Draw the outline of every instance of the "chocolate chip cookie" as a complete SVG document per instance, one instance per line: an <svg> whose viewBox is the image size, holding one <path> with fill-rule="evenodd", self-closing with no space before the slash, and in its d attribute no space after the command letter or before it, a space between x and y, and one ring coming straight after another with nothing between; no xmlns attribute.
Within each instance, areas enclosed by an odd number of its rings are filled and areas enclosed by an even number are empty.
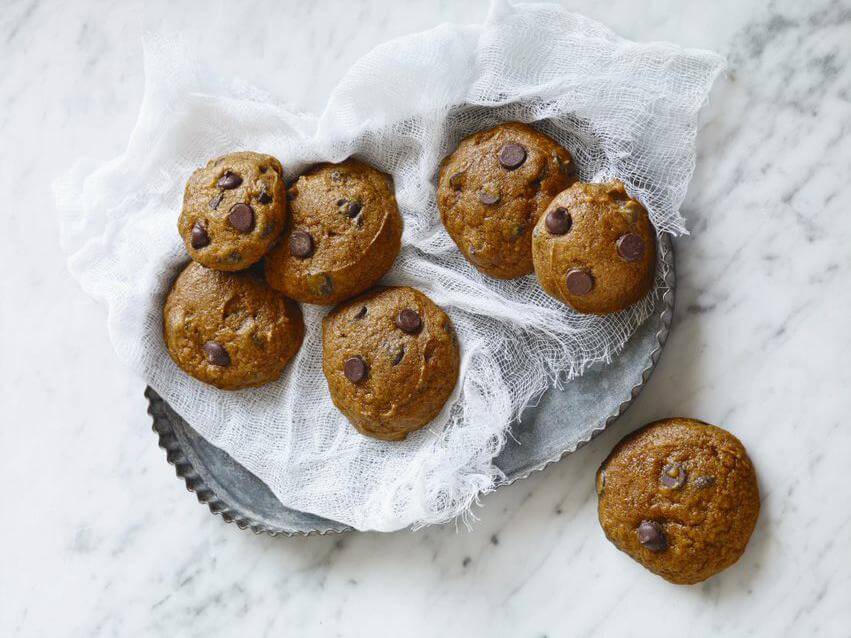
<svg viewBox="0 0 851 638"><path fill-rule="evenodd" d="M616 181L602 184L575 183L552 200L533 231L532 248L535 271L542 288L550 295L566 303L581 313L604 314L623 310L646 295L652 287L656 264L656 235L646 211L642 205L628 196L622 183Z"/></svg>
<svg viewBox="0 0 851 638"><path fill-rule="evenodd" d="M266 276L270 285L301 302L324 305L332 305L362 292L377 282L391 267L400 249L402 225L390 177L362 162L350 159L340 164L321 164L300 177L286 194L290 202L291 222L280 242L265 259Z"/></svg>
<svg viewBox="0 0 851 638"><path fill-rule="evenodd" d="M259 261L283 231L287 210L282 165L274 157L252 152L236 152L212 160L203 168L196 170L189 179L185 189L183 207L177 226L191 258L210 268L229 271L242 270Z"/></svg>
<svg viewBox="0 0 851 638"><path fill-rule="evenodd" d="M362 434L385 440L402 440L409 433L424 426L439 413L455 387L459 373L460 357L456 334L448 316L424 294L408 286L373 290L334 309L323 321L323 368L334 404Z"/></svg>
<svg viewBox="0 0 851 638"><path fill-rule="evenodd" d="M235 389L261 385L277 379L300 347L304 334L302 313L296 304L268 286L258 268L237 272L222 272L206 268L195 262L190 262L176 280L167 298L163 311L165 341L169 353L178 366L196 379L223 389Z"/></svg>
<svg viewBox="0 0 851 638"><path fill-rule="evenodd" d="M758 486L753 466L744 447L738 439L723 429L693 419L673 418L652 423L622 439L597 471L597 485L599 521L607 537L614 545L653 572L674 583L691 584L703 581L736 562L744 551L756 524L760 507Z"/></svg>
<svg viewBox="0 0 851 638"><path fill-rule="evenodd" d="M575 168L570 153L547 136L524 124L506 123L466 138L440 165L437 202L444 226L465 257L482 272L497 278L508 279L532 273L531 232L538 219L553 197L575 180Z"/></svg>

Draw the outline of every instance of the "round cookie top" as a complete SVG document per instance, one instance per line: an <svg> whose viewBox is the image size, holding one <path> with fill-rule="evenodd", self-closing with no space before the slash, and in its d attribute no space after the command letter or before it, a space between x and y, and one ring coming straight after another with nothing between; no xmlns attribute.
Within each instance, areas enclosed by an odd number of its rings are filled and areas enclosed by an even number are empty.
<svg viewBox="0 0 851 638"><path fill-rule="evenodd" d="M459 373L460 357L457 338L449 317L423 293L407 286L373 290L334 309L323 321L323 368L334 404L361 433L384 440L401 440L409 433L424 426L438 414L454 389Z"/></svg>
<svg viewBox="0 0 851 638"><path fill-rule="evenodd" d="M286 194L290 202L291 221L280 242L265 259L266 277L270 284L298 301L323 305L331 305L364 291L380 279L391 267L400 249L402 224L390 178L367 164L351 159L339 164L320 164L300 177Z"/></svg>
<svg viewBox="0 0 851 638"><path fill-rule="evenodd" d="M622 183L615 181L602 184L576 183L553 199L533 230L532 248L535 271L542 287L547 293L582 313L603 314L623 310L646 295L652 287L656 264L656 243L655 232L644 207L628 196Z"/></svg>
<svg viewBox="0 0 851 638"><path fill-rule="evenodd" d="M575 180L575 168L570 153L547 136L524 124L507 123L465 138L441 164L437 193L437 202L444 226L465 257L483 273L503 280L532 273L531 230L553 197Z"/></svg>
<svg viewBox="0 0 851 638"><path fill-rule="evenodd" d="M673 583L690 584L702 581L736 562L743 552L755 526L760 506L758 486L753 466L741 441L725 430L693 419L673 418L652 423L622 439L601 466L597 474L598 512L601 525L609 541L648 569Z"/></svg>
<svg viewBox="0 0 851 638"><path fill-rule="evenodd" d="M268 286L257 269L235 272L224 272L208 269L195 262L191 262L176 279L163 308L164 335L168 352L180 368L197 379L222 389L234 389L261 385L277 379L300 347L304 336L302 313L296 304Z"/></svg>
<svg viewBox="0 0 851 638"><path fill-rule="evenodd" d="M203 168L196 170L187 182L178 228L188 252L193 259L210 268L229 271L242 270L259 261L282 232L286 218L286 201L282 165L274 157L252 152L236 152L212 160Z"/></svg>

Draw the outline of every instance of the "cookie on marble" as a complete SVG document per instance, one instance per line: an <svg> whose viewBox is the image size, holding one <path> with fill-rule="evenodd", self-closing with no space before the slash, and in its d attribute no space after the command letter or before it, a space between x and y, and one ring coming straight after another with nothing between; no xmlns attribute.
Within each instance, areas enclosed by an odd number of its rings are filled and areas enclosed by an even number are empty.
<svg viewBox="0 0 851 638"><path fill-rule="evenodd" d="M391 267L401 247L402 220L398 210L391 178L365 163L351 159L339 164L321 164L300 177L289 189L287 195L290 203L291 221L280 242L265 259L266 276L270 285L301 302L323 305L332 305L358 294L375 284Z"/></svg>
<svg viewBox="0 0 851 638"><path fill-rule="evenodd" d="M182 211L178 223L178 228L190 257L203 265L217 270L234 271L245 269L258 262L281 234L285 225L287 210L282 165L274 157L252 152L236 152L211 160L206 166L195 171L186 184Z"/></svg>
<svg viewBox="0 0 851 638"><path fill-rule="evenodd" d="M700 421L684 418L673 418L654 422L622 439L603 463L597 473L598 510L600 523L608 539L616 546L651 571L673 583L690 584L701 582L735 563L743 553L756 524L760 507L759 491L753 465L742 443L727 431Z"/></svg>
<svg viewBox="0 0 851 638"><path fill-rule="evenodd" d="M209 269L193 261L179 275L167 297L163 311L164 337L168 352L177 365L194 378L219 388L231 390L265 384L278 378L300 347L304 336L304 327L301 310L296 304L268 286L258 268L237 272L226 272Z"/></svg>
<svg viewBox="0 0 851 638"><path fill-rule="evenodd" d="M524 124L507 123L465 138L441 164L437 193L437 203L444 226L464 256L480 271L495 278L508 279L532 273L531 233L538 219L553 197L575 180L575 168L570 153L546 135Z"/></svg>
<svg viewBox="0 0 851 638"><path fill-rule="evenodd" d="M323 321L323 369L334 404L361 433L378 439L399 440L430 422L441 410L454 389L459 375L460 355L456 334L448 315L422 293L410 287L394 287L373 290L334 309Z"/></svg>
<svg viewBox="0 0 851 638"><path fill-rule="evenodd" d="M622 183L615 181L601 184L575 183L552 200L533 231L532 250L535 272L544 291L582 313L605 314L623 310L645 296L653 285L656 263L656 235L646 209L627 194Z"/></svg>

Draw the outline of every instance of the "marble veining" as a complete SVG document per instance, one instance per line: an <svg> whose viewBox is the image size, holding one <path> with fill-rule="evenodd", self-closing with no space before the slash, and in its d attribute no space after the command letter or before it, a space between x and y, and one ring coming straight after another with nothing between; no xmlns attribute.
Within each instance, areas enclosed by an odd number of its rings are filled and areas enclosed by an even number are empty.
<svg viewBox="0 0 851 638"><path fill-rule="evenodd" d="M103 309L79 290L64 268L49 184L81 154L106 159L120 153L135 120L143 87L140 35L158 29L189 30L219 66L303 109L317 111L348 66L377 43L446 22L479 23L488 12L485 1L388 3L378 0L303 2L175 2L116 3L10 0L0 13L0 134L3 162L0 183L6 209L0 247L4 275L0 280L0 464L5 520L0 529L0 636L329 636L806 635L849 636L851 586L851 432L843 420L850 409L851 223L846 202L851 201L851 5L848 0L696 1L565 0L564 6L603 21L627 37L715 49L729 58L730 68L704 110L697 168L683 211L693 234L678 241L678 308L660 368L628 414L592 443L556 466L483 499L472 531L449 526L409 532L286 539L259 538L222 523L185 492L155 444L142 393L144 385L120 367L109 346ZM641 569L607 543L596 520L593 473L621 435L648 421L670 415L694 416L727 426L748 445L759 474L763 511L749 549L737 565L701 586L675 588Z"/></svg>

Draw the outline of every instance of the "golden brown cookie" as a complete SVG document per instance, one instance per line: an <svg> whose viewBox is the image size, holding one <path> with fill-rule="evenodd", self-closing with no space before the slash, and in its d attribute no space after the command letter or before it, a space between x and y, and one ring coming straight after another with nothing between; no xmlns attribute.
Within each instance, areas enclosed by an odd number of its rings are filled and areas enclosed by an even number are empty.
<svg viewBox="0 0 851 638"><path fill-rule="evenodd" d="M196 170L187 182L178 228L188 252L193 259L210 268L229 271L242 270L259 261L283 231L287 210L282 165L274 157L252 152L236 152L212 160L203 168Z"/></svg>
<svg viewBox="0 0 851 638"><path fill-rule="evenodd" d="M735 563L744 551L756 523L760 507L758 486L753 466L744 447L736 437L723 429L693 419L673 418L652 423L622 439L597 471L597 485L599 521L608 539L616 546L651 571L674 583L691 584L702 581Z"/></svg>
<svg viewBox="0 0 851 638"><path fill-rule="evenodd" d="M575 180L574 166L570 153L547 136L524 124L506 123L466 138L440 165L437 202L444 226L465 257L482 272L497 278L508 279L526 275L533 271L531 251L531 232L541 214L554 196Z"/></svg>
<svg viewBox="0 0 851 638"><path fill-rule="evenodd" d="M550 295L566 303L579 312L593 314L604 314L623 310L646 295L652 287L656 264L656 238L654 229L643 206L628 196L622 183L616 181L603 184L576 183L553 199L533 230L532 245L535 272L543 289Z"/></svg>
<svg viewBox="0 0 851 638"><path fill-rule="evenodd" d="M261 385L277 379L301 345L305 333L301 310L296 304L268 286L257 268L234 273L208 269L195 262L190 262L176 280L167 298L163 311L165 341L169 353L178 366L196 379L223 389L234 389Z"/></svg>
<svg viewBox="0 0 851 638"><path fill-rule="evenodd" d="M409 433L424 426L439 413L455 387L459 373L460 357L456 334L448 316L424 294L408 286L373 290L334 309L323 321L323 368L334 404L361 433L384 440L402 440Z"/></svg>
<svg viewBox="0 0 851 638"><path fill-rule="evenodd" d="M332 305L362 292L377 282L391 267L400 249L402 225L390 177L366 164L351 159L339 164L321 164L301 176L289 190L291 221L280 242L265 259L266 276L270 285L298 301L323 305Z"/></svg>

